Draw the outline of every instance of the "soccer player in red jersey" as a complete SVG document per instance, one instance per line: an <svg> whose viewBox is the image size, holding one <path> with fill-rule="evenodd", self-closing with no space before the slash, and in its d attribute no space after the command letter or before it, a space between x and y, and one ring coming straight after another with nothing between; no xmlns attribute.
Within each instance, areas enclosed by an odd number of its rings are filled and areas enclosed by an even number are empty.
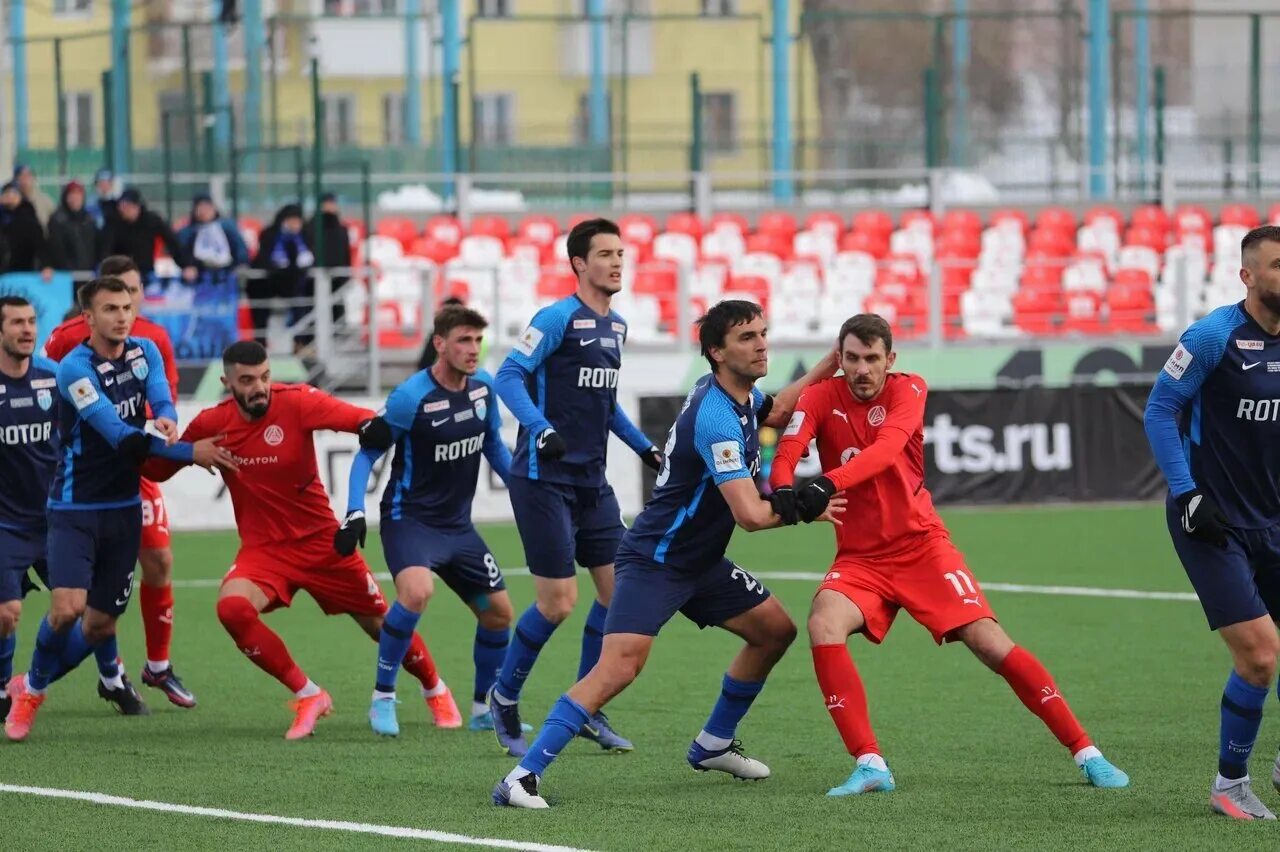
<svg viewBox="0 0 1280 852"><path fill-rule="evenodd" d="M173 626L172 551L165 503L158 485L144 478L140 484L143 525L138 561L141 567L140 608L143 622L147 659L142 672L143 683L162 691L170 702L179 707L191 708L196 706L196 698L183 684L169 661ZM135 320L130 335L152 340L160 352L173 400L178 400L178 373L172 341L164 327L142 316L143 290L141 275L133 260L123 254L105 258L99 268L99 275L118 277L126 283L134 302ZM45 356L56 362L90 336L85 316L81 314L59 325L44 343ZM110 667L110 661L99 660L100 667ZM123 674L123 664L120 660L119 669Z"/></svg>
<svg viewBox="0 0 1280 852"><path fill-rule="evenodd" d="M808 623L814 667L828 710L856 766L848 780L828 792L832 797L895 789L870 723L865 692L847 646L848 636L861 631L873 644L882 642L900 608L929 630L937 643L960 640L988 667L1003 677L1026 707L1039 717L1071 754L1088 782L1097 787L1127 787L1128 776L1108 762L1076 719L1046 668L1027 650L1016 645L1004 631L936 511L924 482L923 428L927 387L920 375L890 372L895 360L889 323L875 314L859 314L846 321L839 332L838 353L844 373L806 387L780 441L769 480L775 491L775 507L791 504L801 521L815 520L836 492L846 493L851 521L836 528L838 555L813 599ZM823 475L798 491L792 491L796 464L816 436Z"/></svg>
<svg viewBox="0 0 1280 852"><path fill-rule="evenodd" d="M243 654L295 694L295 719L285 738L299 739L312 733L318 719L332 711L332 697L308 678L292 658L281 638L263 623L260 614L290 605L297 590L306 590L326 614L349 614L376 643L388 605L360 553L342 557L332 547L338 525L318 473L313 433L322 429L360 434L361 446L385 451L393 441L388 427L374 419L374 411L349 404L307 385L272 384L266 349L252 340L230 345L223 354L224 382L232 397L198 414L184 431L190 441L197 435L222 436L218 444L234 454L239 470L225 476L242 545L220 588L216 614ZM420 636L414 633L403 667L420 681L437 726L459 726L462 721L450 695L446 707L431 699L449 695ZM159 481L169 479L182 465L152 458L144 467L144 475Z"/></svg>

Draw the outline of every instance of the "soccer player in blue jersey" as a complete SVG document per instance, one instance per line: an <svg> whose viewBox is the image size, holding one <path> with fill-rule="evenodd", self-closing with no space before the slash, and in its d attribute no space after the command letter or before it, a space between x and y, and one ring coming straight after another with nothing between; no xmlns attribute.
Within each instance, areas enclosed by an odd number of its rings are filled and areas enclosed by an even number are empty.
<svg viewBox="0 0 1280 852"><path fill-rule="evenodd" d="M543 646L577 605L575 563L589 570L597 592L583 631L579 677L585 676L599 658L603 628L613 589L613 559L625 528L616 496L605 478L609 432L617 435L653 470L661 469L662 454L617 405L617 384L628 326L611 308L612 297L620 291L624 249L617 224L595 218L576 225L567 238L567 253L579 281L576 293L537 312L496 375L496 391L520 424L508 487L515 518L535 585L536 601L521 616L488 703L498 741L512 756L522 756L527 748L517 707L521 690ZM633 745L615 732L603 714L596 712L580 732L608 751L631 751Z"/></svg>
<svg viewBox="0 0 1280 852"><path fill-rule="evenodd" d="M1218 308L1188 328L1162 370L1149 397L1145 414L1146 433L1169 488L1165 511L1173 545L1200 600L1211 630L1217 630L1229 649L1234 662L1221 699L1218 773L1210 789L1211 810L1242 820L1277 818L1252 791L1247 763L1256 740L1267 695L1276 673L1280 644L1275 619L1280 616L1280 391L1280 227L1266 226L1252 230L1243 238L1241 278L1247 289L1243 302ZM1271 780L1280 789L1279 757Z"/></svg>
<svg viewBox="0 0 1280 852"><path fill-rule="evenodd" d="M834 352L772 399L754 386L768 372L766 328L761 308L752 302L729 300L713 306L701 320L700 343L713 371L692 388L664 446L665 461L650 500L625 535L617 554L616 588L605 625L602 653L596 666L559 699L520 764L493 789L495 804L529 808L547 808L537 789L543 772L594 714L637 677L662 626L678 611L702 628L716 625L746 640L723 678L721 695L705 725L688 749L687 762L696 771L719 770L741 779L764 779L770 774L766 764L744 755L735 730L796 634L794 622L763 584L724 556L735 525L751 532L780 526L784 519L758 491L753 479L759 468L758 426L783 427L806 384L832 376L836 362ZM836 496L819 518L834 523L844 508L844 498Z"/></svg>
<svg viewBox="0 0 1280 852"><path fill-rule="evenodd" d="M56 388L56 363L34 355L37 334L36 313L30 302L19 296L0 296L0 720L7 717L12 701L6 690L10 679L24 592L32 588L26 572L33 568L47 586L45 554L46 534L45 502L57 462L57 437L54 427L59 409Z"/></svg>
<svg viewBox="0 0 1280 852"><path fill-rule="evenodd" d="M486 321L476 310L449 305L435 316L432 340L438 357L430 368L417 373L393 390L380 417L388 423L396 444L390 477L382 497L380 531L386 561L395 581L397 599L382 622L375 685L369 716L373 732L389 737L399 734L395 688L397 672L417 623L434 591L433 570L472 609L477 619L473 650L475 673L470 728L488 730L489 713L485 701L506 653L513 610L498 563L470 520L482 453L503 482L509 479L511 456L500 436L501 419L489 376L478 369ZM335 536L335 548L342 554L352 553L365 536L364 500L370 473L384 450L365 449L355 457L350 473L347 515ZM448 694L442 679L438 689Z"/></svg>
<svg viewBox="0 0 1280 852"><path fill-rule="evenodd" d="M117 278L103 277L86 284L82 294L90 331L89 339L66 356L57 368L59 458L48 498L47 563L52 596L50 609L40 625L29 673L11 680L8 691L13 702L5 727L8 738L17 741L27 738L48 686L56 676L76 668L100 643L115 643L115 623L129 602L142 524L139 490L139 465L151 454L186 462L234 469L234 460L211 439L194 444L177 442L176 414L158 350L150 341L129 336L135 310L127 286ZM118 670L101 691L131 690ZM144 430L148 403L155 414L155 427L162 437L148 435Z"/></svg>

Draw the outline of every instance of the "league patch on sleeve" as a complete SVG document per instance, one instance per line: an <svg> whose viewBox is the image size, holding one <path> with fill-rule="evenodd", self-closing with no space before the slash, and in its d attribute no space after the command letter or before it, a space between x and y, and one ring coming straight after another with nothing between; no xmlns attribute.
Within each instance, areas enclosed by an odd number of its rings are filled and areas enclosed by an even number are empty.
<svg viewBox="0 0 1280 852"><path fill-rule="evenodd" d="M1175 380L1180 380L1193 360L1193 355L1180 343L1175 349L1162 369Z"/></svg>
<svg viewBox="0 0 1280 852"><path fill-rule="evenodd" d="M711 445L711 453L714 460L715 473L724 473L742 470L743 466L739 442L734 441L716 442Z"/></svg>
<svg viewBox="0 0 1280 852"><path fill-rule="evenodd" d="M68 387L76 410L83 410L99 400L99 395L91 380L86 377L74 382Z"/></svg>
<svg viewBox="0 0 1280 852"><path fill-rule="evenodd" d="M528 357L532 357L537 347L545 335L542 331L531 325L521 334L514 346L515 350L523 354Z"/></svg>
<svg viewBox="0 0 1280 852"><path fill-rule="evenodd" d="M784 436L793 436L798 434L805 418L805 412L801 411L795 411L784 431Z"/></svg>

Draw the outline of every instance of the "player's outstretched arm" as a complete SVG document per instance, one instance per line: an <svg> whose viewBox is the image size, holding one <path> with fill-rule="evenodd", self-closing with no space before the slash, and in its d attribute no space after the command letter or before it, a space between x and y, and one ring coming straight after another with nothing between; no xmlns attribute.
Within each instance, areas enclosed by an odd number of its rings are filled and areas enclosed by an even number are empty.
<svg viewBox="0 0 1280 852"><path fill-rule="evenodd" d="M485 457L494 471L505 484L508 480L512 461L512 455L509 449L502 440L501 431L502 421L497 401L493 400L486 413L486 433L482 450Z"/></svg>
<svg viewBox="0 0 1280 852"><path fill-rule="evenodd" d="M663 454L631 420L622 408L615 400L609 424L610 431L624 441L641 459L644 464L656 472L662 468Z"/></svg>
<svg viewBox="0 0 1280 852"><path fill-rule="evenodd" d="M782 428L789 420L797 405L803 390L811 384L833 376L836 372L839 362L838 354L833 350L829 352L802 377L789 385L775 395L766 415L760 425L775 428Z"/></svg>
<svg viewBox="0 0 1280 852"><path fill-rule="evenodd" d="M818 434L822 411L821 389L806 388L800 395L795 408L779 440L770 472L769 485L776 490L790 487L794 484L795 469L811 442Z"/></svg>
<svg viewBox="0 0 1280 852"><path fill-rule="evenodd" d="M563 339L567 318L553 306L539 311L522 334L498 371L493 384L497 394L520 424L533 434L539 436L554 428L534 403L527 389L526 381L560 345Z"/></svg>
<svg viewBox="0 0 1280 852"><path fill-rule="evenodd" d="M107 441L111 447L141 464L149 456L154 455L185 463L193 461L192 445L180 443L171 446L164 440L129 425L119 416L112 402L108 399L87 359L78 358L64 360L59 366L57 377L58 389L64 401L75 408L79 417Z"/></svg>

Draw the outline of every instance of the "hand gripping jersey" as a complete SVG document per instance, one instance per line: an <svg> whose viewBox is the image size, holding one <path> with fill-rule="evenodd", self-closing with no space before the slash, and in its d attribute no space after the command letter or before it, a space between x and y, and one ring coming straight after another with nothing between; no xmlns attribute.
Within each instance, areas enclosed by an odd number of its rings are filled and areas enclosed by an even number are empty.
<svg viewBox="0 0 1280 852"><path fill-rule="evenodd" d="M766 398L760 390L753 388L750 403L743 405L726 393L711 374L700 379L687 396L680 414L670 430L664 451L666 460L650 499L623 538L617 556L618 562L641 560L670 566L678 570L695 571L717 565L724 555L735 525L733 514L717 487L733 479L753 477L759 471L759 448L757 415Z"/></svg>
<svg viewBox="0 0 1280 852"><path fill-rule="evenodd" d="M0 373L0 528L25 531L45 529L49 489L58 461L58 437L56 427L60 403L56 382L57 365L45 358L34 357L25 376L16 379Z"/></svg>

